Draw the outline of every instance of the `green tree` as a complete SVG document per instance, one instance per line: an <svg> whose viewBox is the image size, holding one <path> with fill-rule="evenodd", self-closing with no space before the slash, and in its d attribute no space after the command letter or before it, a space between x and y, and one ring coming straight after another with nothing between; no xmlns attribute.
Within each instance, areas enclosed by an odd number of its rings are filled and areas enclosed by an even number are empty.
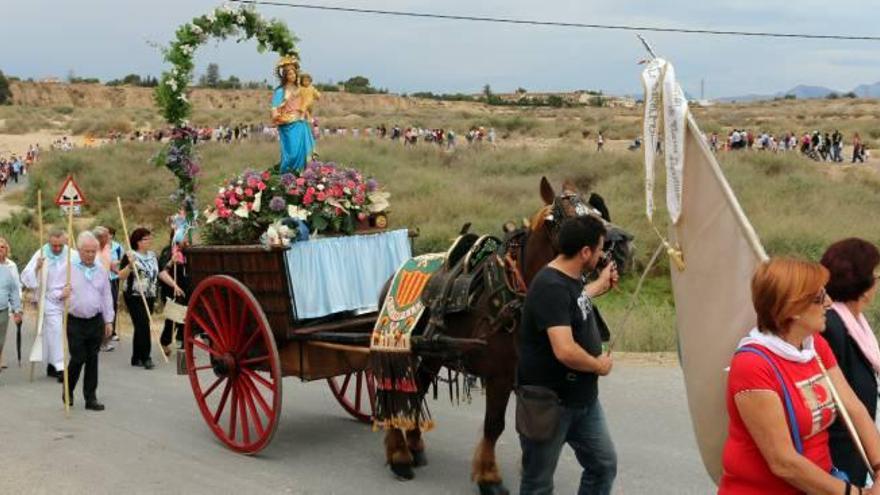
<svg viewBox="0 0 880 495"><path fill-rule="evenodd" d="M2 71L0 71L0 104L7 104L11 102L11 92L8 81Z"/></svg>
<svg viewBox="0 0 880 495"><path fill-rule="evenodd" d="M219 65L215 63L212 63L208 65L206 73L203 80L203 86L214 88L218 87L221 81L220 74Z"/></svg>
<svg viewBox="0 0 880 495"><path fill-rule="evenodd" d="M565 102L561 96L557 95L549 95L546 101L547 105L552 107L559 108L563 107L565 104Z"/></svg>
<svg viewBox="0 0 880 495"><path fill-rule="evenodd" d="M369 79L363 76L358 75L350 78L343 83L346 92L355 93L374 93L375 91L370 85Z"/></svg>

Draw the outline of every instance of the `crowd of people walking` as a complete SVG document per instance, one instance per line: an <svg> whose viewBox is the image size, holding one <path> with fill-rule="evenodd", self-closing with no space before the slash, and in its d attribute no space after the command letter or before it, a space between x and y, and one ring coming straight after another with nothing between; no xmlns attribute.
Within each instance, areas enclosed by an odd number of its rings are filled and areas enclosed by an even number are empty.
<svg viewBox="0 0 880 495"><path fill-rule="evenodd" d="M821 132L817 130L800 134L789 132L779 135L766 132L754 133L750 130L740 129L733 129L728 134L726 140L722 140L716 132L711 133L707 139L712 151L757 150L775 152L797 151L814 160L841 163L845 161L844 150L846 143L843 135L838 129L831 132ZM855 132L850 140L852 150L849 158L851 163L864 162L868 159L869 153L859 133Z"/></svg>

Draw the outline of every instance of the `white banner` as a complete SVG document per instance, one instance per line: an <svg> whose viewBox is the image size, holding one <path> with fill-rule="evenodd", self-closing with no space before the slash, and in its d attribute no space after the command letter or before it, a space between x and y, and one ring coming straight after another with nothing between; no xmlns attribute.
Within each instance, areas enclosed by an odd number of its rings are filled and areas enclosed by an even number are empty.
<svg viewBox="0 0 880 495"><path fill-rule="evenodd" d="M646 213L649 219L653 218L654 204L653 193L655 181L654 163L659 137L660 116L663 115L664 136L662 150L665 155L665 162L667 173L667 208L673 224L677 223L681 214L682 188L682 178L684 166L684 137L685 121L688 110L687 100L681 88L676 82L674 69L671 64L662 59L653 59L643 71L642 77L645 90L645 108L644 131L646 186Z"/></svg>

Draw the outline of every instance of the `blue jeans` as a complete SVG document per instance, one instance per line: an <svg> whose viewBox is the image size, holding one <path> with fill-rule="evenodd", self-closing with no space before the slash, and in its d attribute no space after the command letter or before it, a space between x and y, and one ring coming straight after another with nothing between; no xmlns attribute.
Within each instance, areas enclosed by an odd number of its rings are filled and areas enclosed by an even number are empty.
<svg viewBox="0 0 880 495"><path fill-rule="evenodd" d="M597 399L593 404L579 409L563 408L556 434L549 440L542 442L535 442L520 436L522 452L522 476L520 488L520 495L541 495L553 493L553 479L558 460L564 443L568 443L574 451L577 459L583 469L578 495L610 495L617 470L617 455L605 419L601 405Z"/></svg>

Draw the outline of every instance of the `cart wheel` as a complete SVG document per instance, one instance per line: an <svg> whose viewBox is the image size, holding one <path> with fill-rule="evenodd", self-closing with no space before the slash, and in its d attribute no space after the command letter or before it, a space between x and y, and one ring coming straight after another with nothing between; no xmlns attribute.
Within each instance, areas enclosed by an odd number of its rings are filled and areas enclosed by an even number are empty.
<svg viewBox="0 0 880 495"><path fill-rule="evenodd" d="M281 373L277 348L264 312L248 288L234 278L222 274L203 279L192 294L185 319L184 342L187 370L196 400L203 417L217 438L234 451L246 454L255 454L267 446L276 430L282 401Z"/></svg>
<svg viewBox="0 0 880 495"><path fill-rule="evenodd" d="M371 423L375 411L376 391L375 380L370 370L362 370L339 376L328 378L327 381L332 393L344 410L357 420L366 423Z"/></svg>

